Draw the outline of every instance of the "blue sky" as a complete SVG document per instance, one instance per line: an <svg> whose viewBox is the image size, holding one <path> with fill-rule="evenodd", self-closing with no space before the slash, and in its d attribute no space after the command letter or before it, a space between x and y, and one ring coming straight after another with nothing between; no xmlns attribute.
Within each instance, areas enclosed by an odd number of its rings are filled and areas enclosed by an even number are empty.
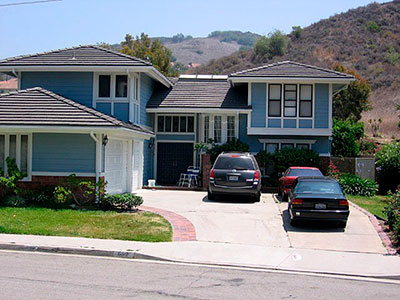
<svg viewBox="0 0 400 300"><path fill-rule="evenodd" d="M215 30L233 30L250 31L262 34L267 34L274 29L280 29L289 33L293 25L307 26L319 20L372 2L368 0L336 0L332 1L314 0L249 0L245 1L231 0L140 0L61 0L63 1L38 4L0 7L0 31L1 35L0 50L0 58L45 51L84 44L92 44L98 42L116 43L121 41L127 32L136 35L144 32L152 36L171 36L177 33L189 34L195 37L202 37ZM31 0L0 0L0 4L22 2Z"/></svg>

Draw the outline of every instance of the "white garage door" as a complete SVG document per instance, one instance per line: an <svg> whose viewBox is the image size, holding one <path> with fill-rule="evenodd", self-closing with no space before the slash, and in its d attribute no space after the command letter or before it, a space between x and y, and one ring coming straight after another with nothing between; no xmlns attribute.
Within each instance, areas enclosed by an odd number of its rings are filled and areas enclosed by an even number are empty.
<svg viewBox="0 0 400 300"><path fill-rule="evenodd" d="M108 193L122 193L127 192L127 182L128 154L128 142L126 141L110 139L106 147L105 175L106 175L107 186L106 188Z"/></svg>

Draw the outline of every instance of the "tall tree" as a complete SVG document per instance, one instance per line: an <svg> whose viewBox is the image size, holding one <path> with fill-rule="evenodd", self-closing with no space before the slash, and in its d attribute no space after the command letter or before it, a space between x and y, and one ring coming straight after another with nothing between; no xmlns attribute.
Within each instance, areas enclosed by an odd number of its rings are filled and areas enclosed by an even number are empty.
<svg viewBox="0 0 400 300"><path fill-rule="evenodd" d="M337 71L350 74L354 76L356 80L349 84L349 86L334 96L333 103L333 113L334 117L338 119L343 120L349 119L356 122L360 120L362 112L367 111L372 109L369 101L369 97L371 92L371 88L367 81L363 78L357 73L353 70L348 69L342 65L338 64L334 65L334 70Z"/></svg>
<svg viewBox="0 0 400 300"><path fill-rule="evenodd" d="M140 39L137 35L135 40L129 33L125 36L125 40L121 44L122 48L120 52L129 55L142 59L150 61L154 67L167 76L176 76L175 71L171 68L172 56L172 52L162 44L160 40L156 39L152 41L145 33L141 33Z"/></svg>

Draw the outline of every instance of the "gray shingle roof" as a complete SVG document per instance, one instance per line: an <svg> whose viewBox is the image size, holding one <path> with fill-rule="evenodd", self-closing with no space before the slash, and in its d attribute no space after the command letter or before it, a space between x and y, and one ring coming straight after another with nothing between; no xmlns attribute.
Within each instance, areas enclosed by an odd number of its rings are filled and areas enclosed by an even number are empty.
<svg viewBox="0 0 400 300"><path fill-rule="evenodd" d="M163 90L156 90L153 94L147 105L147 108L215 108L238 109L248 109L247 98L247 86L243 87L239 87L232 88L229 82L225 79L188 79L180 78L171 89Z"/></svg>
<svg viewBox="0 0 400 300"><path fill-rule="evenodd" d="M291 61L284 61L246 70L230 74L230 77L282 77L305 78L317 78L340 79L351 79L355 78L351 75L331 70L309 65L299 63Z"/></svg>
<svg viewBox="0 0 400 300"><path fill-rule="evenodd" d="M0 60L0 66L152 66L151 63L134 57L117 52L92 45L85 46L81 46L57 50L29 55L19 56Z"/></svg>
<svg viewBox="0 0 400 300"><path fill-rule="evenodd" d="M94 109L90 108L39 87L27 89L0 95L0 125L31 126L77 126L100 127L117 127L129 129L138 133L153 134L153 132L139 126L124 122L113 117L102 113Z"/></svg>

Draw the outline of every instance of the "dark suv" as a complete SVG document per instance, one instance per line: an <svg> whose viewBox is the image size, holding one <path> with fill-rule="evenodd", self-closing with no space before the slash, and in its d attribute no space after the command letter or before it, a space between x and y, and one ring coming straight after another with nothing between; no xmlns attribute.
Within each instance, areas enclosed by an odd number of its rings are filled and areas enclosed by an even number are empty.
<svg viewBox="0 0 400 300"><path fill-rule="evenodd" d="M241 152L224 152L218 156L210 172L208 195L208 199L213 200L215 195L241 195L254 197L256 202L260 201L261 191L261 175L259 167L255 158L252 154Z"/></svg>

